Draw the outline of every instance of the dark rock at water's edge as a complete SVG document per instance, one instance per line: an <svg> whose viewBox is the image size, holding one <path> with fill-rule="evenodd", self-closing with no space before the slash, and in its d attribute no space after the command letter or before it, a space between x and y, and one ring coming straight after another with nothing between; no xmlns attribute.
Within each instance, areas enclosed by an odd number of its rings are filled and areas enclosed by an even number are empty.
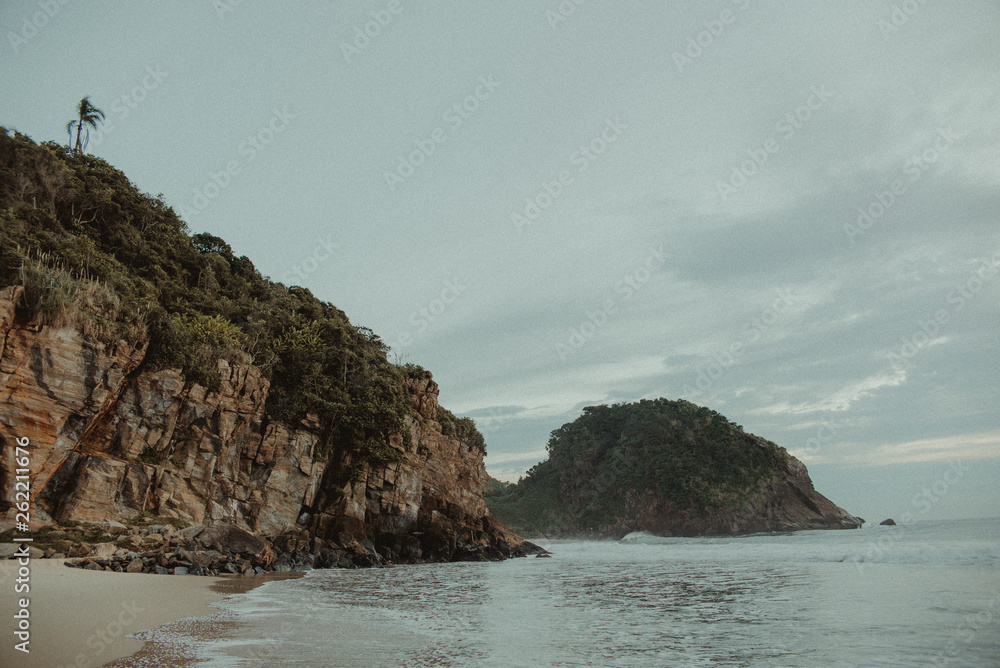
<svg viewBox="0 0 1000 668"><path fill-rule="evenodd" d="M62 553L35 551L33 558L62 558L66 566L91 570L168 575L253 575L314 569L390 567L397 564L463 560L488 561L529 555L548 556L545 550L526 542L515 549L503 544L481 546L462 542L451 553L428 553L425 558L396 553L387 545L365 539L358 541L352 534L342 534L339 541L309 540L309 530L295 528L272 541L262 540L232 525L223 523L204 529L195 537L185 536L184 531L171 527L163 533L163 540L150 540L148 527L132 527L126 536L114 542L87 543L80 540L73 527L63 527L60 531L72 545L68 551L71 558ZM298 549L307 543L318 546L318 550ZM447 538L441 537L441 544L447 544ZM46 541L47 532L39 534ZM109 539L108 534L97 538Z"/></svg>
<svg viewBox="0 0 1000 668"><path fill-rule="evenodd" d="M521 548L525 553L526 555L547 556L551 554L549 551L529 541L525 541L521 544Z"/></svg>
<svg viewBox="0 0 1000 668"><path fill-rule="evenodd" d="M896 522L893 519L889 518L880 522L880 526L896 526Z"/></svg>
<svg viewBox="0 0 1000 668"><path fill-rule="evenodd" d="M522 535L590 539L619 538L635 530L662 536L727 535L823 529L859 529L864 521L843 510L815 490L804 464L776 444L749 433L712 410L681 400L655 399L633 403L585 408L581 417L553 432L548 445L549 459L537 465L517 484L493 482L486 498L492 514Z"/></svg>

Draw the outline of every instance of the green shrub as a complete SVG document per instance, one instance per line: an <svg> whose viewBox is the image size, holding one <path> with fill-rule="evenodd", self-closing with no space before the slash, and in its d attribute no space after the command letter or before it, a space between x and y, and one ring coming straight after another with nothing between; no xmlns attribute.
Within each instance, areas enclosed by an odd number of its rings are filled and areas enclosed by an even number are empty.
<svg viewBox="0 0 1000 668"><path fill-rule="evenodd" d="M437 419L441 426L442 434L446 436L454 436L467 443L470 447L485 452L485 443L484 438L477 428L474 421L467 417L458 418L450 411L438 405Z"/></svg>
<svg viewBox="0 0 1000 668"><path fill-rule="evenodd" d="M122 173L96 156L78 155L55 143L34 144L29 137L0 128L0 287L23 284L28 292L23 315L47 324L79 327L85 334L110 342L122 338L135 347L148 343L144 369L178 368L188 381L219 389L218 359L257 365L271 382L265 409L270 417L295 425L311 414L319 419L321 435L316 457L327 458L340 453L352 462L351 476L365 465L394 461L400 453L388 443L395 434L410 437L403 418L411 412L403 385L408 370L393 366L386 358L387 346L369 330L352 325L343 312L299 287L287 287L263 277L247 257L236 257L226 242L208 233L189 235L187 226L161 198L141 194ZM456 427L472 437L467 425Z"/></svg>

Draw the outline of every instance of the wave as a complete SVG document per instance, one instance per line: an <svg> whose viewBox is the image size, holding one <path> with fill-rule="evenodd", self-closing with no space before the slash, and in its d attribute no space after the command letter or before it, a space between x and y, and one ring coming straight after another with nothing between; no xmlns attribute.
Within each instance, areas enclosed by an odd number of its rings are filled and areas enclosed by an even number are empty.
<svg viewBox="0 0 1000 668"><path fill-rule="evenodd" d="M809 531L790 534L758 534L734 537L664 537L641 531L629 533L615 544L617 548L639 553L650 553L642 556L656 558L669 554L672 559L711 560L763 560L775 562L846 562L861 564L923 564L928 565L1000 567L1000 543L986 538L969 537L951 538L922 534L919 530L891 527L880 527L861 531Z"/></svg>

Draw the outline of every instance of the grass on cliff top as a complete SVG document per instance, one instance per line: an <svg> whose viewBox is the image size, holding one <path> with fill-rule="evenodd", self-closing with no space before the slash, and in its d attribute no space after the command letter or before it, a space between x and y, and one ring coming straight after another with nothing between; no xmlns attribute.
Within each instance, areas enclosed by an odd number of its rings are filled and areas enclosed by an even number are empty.
<svg viewBox="0 0 1000 668"><path fill-rule="evenodd" d="M750 434L715 411L681 400L656 399L622 404L586 407L580 417L552 432L547 448L549 459L536 465L515 485L494 484L485 498L492 515L512 528L525 533L586 533L614 525L618 519L629 517L643 500L653 497L664 505L697 518L708 511L738 508L789 459L780 447Z"/></svg>
<svg viewBox="0 0 1000 668"><path fill-rule="evenodd" d="M178 368L188 380L219 390L219 359L257 365L271 382L266 408L269 417L294 425L311 413L319 415L322 432L316 456L322 459L340 450L351 454L355 468L399 459L389 442L391 434L410 435L403 420L410 410L403 382L408 371L387 361L387 346L369 329L352 325L341 310L316 298L308 289L276 283L261 275L246 256L236 256L227 242L208 233L192 234L163 198L141 194L122 173L98 157L77 154L51 141L38 145L27 136L0 128L0 286L23 285L26 297L18 316L44 325L77 327L91 340L110 345L121 339L136 349L148 342L144 369ZM482 443L476 428L444 411L444 424L456 435Z"/></svg>

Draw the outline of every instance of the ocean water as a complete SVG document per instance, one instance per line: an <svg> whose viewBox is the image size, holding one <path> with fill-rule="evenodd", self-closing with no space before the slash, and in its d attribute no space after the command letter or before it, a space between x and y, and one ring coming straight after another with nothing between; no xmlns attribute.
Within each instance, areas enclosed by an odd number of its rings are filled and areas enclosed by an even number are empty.
<svg viewBox="0 0 1000 668"><path fill-rule="evenodd" d="M385 569L312 571L303 579L272 582L221 602L222 611L214 618L179 622L146 634L166 655L187 657L197 665L382 667L417 666L816 666L1000 666L1000 520L965 520L839 531L817 531L729 538L661 538L635 533L620 541L540 541L553 558L526 558L497 563L464 563L404 566ZM152 665L150 657L119 665Z"/></svg>

